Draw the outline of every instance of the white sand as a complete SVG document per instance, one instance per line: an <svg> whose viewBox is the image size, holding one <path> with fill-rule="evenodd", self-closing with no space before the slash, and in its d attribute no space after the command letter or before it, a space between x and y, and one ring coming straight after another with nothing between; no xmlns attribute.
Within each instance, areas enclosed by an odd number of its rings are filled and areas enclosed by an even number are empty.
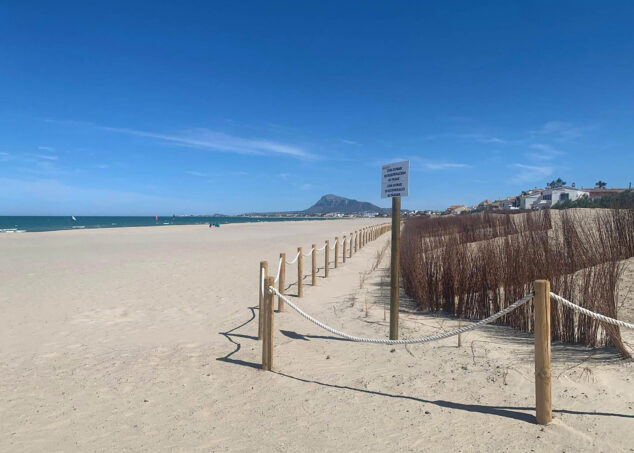
<svg viewBox="0 0 634 453"><path fill-rule="evenodd" d="M431 344L395 347L340 341L289 311L275 316L274 372L260 372L261 344L257 340L257 288L259 260L268 259L272 268L282 250L292 257L298 244L308 250L310 245L377 221L373 220L226 225L218 229L196 226L69 231L0 236L0 451L8 451L422 451L631 451L634 446L634 367L611 349L595 350L560 344L553 345L553 387L554 423L545 427L534 424L533 337L501 327L491 327L464 335L460 350L454 338ZM388 330L384 312L389 254L360 290L359 279L389 237L385 234L313 287L306 286L301 306L327 323L357 335L385 336ZM403 312L401 317L402 337L421 336L458 325L446 317ZM634 280L634 260L623 277L625 290ZM634 307L634 294L622 291L625 306ZM287 267L288 280L294 282L294 266ZM633 311L627 307L624 317L632 321Z"/></svg>

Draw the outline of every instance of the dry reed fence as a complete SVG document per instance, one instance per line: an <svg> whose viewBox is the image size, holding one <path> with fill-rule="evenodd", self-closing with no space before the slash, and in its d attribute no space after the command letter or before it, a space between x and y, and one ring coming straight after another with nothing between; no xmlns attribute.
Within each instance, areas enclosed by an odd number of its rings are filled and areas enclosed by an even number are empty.
<svg viewBox="0 0 634 453"><path fill-rule="evenodd" d="M416 300L419 308L425 310L442 310L459 317L474 319L486 318L531 291L533 282L539 279L550 280L554 292L590 310L617 319L617 291L623 260L634 256L634 210L608 210L594 211L590 214L571 211L551 212L547 210L514 214L481 213L449 217L408 219L403 230L401 255L402 275L405 291ZM551 310L551 333L553 339L591 346L616 346L624 357L631 357L622 341L618 327L604 324L594 319L563 309L553 300ZM533 306L532 302L502 318L498 322L526 332L532 332Z"/></svg>

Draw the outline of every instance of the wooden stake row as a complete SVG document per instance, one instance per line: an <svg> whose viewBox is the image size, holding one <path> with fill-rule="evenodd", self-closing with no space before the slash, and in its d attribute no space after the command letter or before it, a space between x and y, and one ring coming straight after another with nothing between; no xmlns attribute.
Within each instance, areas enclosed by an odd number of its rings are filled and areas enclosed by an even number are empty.
<svg viewBox="0 0 634 453"><path fill-rule="evenodd" d="M265 289L275 285L275 278L269 275L268 262L263 260L260 264L260 270L258 287L259 299L258 339L263 339L262 369L270 370L272 366L273 328L273 317L274 295ZM391 229L390 223L368 227L353 232L348 236L344 234L341 246L343 263L367 243L374 240ZM297 271L298 285L297 297L303 297L303 248L298 246ZM278 290L280 294L285 295L286 273L286 253L280 253L280 271L278 283ZM312 287L317 285L317 245L312 243L311 278ZM324 275L325 279L329 276L330 262L330 240L325 240ZM334 269L338 267L340 242L338 237L335 237ZM283 299L278 296L278 312L284 312L285 308ZM261 284L264 277L264 285Z"/></svg>
<svg viewBox="0 0 634 453"><path fill-rule="evenodd" d="M550 282L546 280L536 280L534 284L535 295L534 299L535 383L536 409L536 419L538 424L549 424L552 420L551 363L550 293ZM271 371L273 365L274 319L274 295L267 289L275 285L275 278L268 275L268 265L267 261L260 261L259 291L259 312L258 339L262 339L262 370ZM390 230L391 225L380 225L351 233L348 249L351 257L353 246L355 251ZM281 263L279 281L279 293L284 294L286 255L280 252ZM302 248L298 246L298 297L302 297ZM316 245L313 243L312 266L312 284L316 286ZM326 241L325 254L325 276L328 277L329 259L329 241ZM342 244L343 262L346 262L347 235L344 235ZM337 267L339 245L337 241L335 249L335 267ZM284 311L283 299L279 298L278 307L280 312ZM264 291L262 291L262 280L264 276Z"/></svg>

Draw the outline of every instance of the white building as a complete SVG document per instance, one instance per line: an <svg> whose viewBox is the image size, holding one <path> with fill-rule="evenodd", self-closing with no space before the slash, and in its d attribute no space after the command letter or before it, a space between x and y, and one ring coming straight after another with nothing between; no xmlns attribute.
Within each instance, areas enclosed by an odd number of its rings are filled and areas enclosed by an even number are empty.
<svg viewBox="0 0 634 453"><path fill-rule="evenodd" d="M576 200L584 196L589 196L589 192L582 190L578 189L574 187L563 186L563 187L545 189L542 193L540 200L548 202L551 207L558 202L561 202L569 200L572 201Z"/></svg>
<svg viewBox="0 0 634 453"><path fill-rule="evenodd" d="M541 197L541 193L531 193L533 194L524 195L520 197L520 207L523 211L524 210L532 209L534 205L535 204L539 201Z"/></svg>

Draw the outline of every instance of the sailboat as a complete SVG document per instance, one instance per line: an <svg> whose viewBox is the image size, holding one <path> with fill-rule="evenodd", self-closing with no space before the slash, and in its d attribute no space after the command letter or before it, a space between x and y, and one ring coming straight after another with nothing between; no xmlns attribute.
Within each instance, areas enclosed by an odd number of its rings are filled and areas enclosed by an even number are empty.
<svg viewBox="0 0 634 453"><path fill-rule="evenodd" d="M77 221L76 217L75 216L71 216L71 217L73 221Z"/></svg>

